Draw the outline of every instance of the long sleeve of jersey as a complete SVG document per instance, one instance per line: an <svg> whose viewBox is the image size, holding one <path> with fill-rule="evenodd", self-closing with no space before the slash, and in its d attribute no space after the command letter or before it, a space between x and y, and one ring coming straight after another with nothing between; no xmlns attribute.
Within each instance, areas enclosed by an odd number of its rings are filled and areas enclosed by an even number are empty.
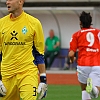
<svg viewBox="0 0 100 100"><path fill-rule="evenodd" d="M1 34L2 34L0 30L0 63L2 59L1 50ZM1 25L1 24L0 23L0 25Z"/></svg>
<svg viewBox="0 0 100 100"><path fill-rule="evenodd" d="M45 43L44 40L44 36L42 26L40 22L41 21L37 21L36 25L35 26L35 32L34 37L33 41L34 39L33 46L33 54L35 59L34 62L36 65L41 64L45 63L44 62L44 50L45 46L44 48Z"/></svg>

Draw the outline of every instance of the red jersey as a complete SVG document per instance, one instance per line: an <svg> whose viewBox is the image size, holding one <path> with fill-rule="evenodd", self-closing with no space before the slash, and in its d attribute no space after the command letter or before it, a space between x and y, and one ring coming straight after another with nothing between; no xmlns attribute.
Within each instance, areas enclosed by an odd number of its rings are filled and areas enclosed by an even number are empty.
<svg viewBox="0 0 100 100"><path fill-rule="evenodd" d="M84 28L82 29L77 32L73 34L70 42L70 50L73 50L75 53L78 48L78 58L77 62L79 66L99 66L100 64L100 30L93 28Z"/></svg>

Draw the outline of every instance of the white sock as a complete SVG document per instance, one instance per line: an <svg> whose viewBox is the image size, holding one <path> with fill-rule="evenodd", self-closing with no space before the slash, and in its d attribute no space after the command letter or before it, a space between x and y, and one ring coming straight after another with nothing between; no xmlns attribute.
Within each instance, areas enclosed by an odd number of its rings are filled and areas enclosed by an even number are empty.
<svg viewBox="0 0 100 100"><path fill-rule="evenodd" d="M82 92L82 100L91 100L90 94L86 92L86 90L85 90L83 91Z"/></svg>
<svg viewBox="0 0 100 100"><path fill-rule="evenodd" d="M97 87L95 86L93 86L93 88L90 94L91 97L93 98L97 98L99 94L99 91Z"/></svg>

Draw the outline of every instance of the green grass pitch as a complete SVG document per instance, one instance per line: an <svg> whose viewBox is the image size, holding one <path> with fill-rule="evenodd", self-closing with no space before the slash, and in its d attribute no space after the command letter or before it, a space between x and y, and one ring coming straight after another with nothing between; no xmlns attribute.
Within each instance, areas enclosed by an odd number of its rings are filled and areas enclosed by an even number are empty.
<svg viewBox="0 0 100 100"><path fill-rule="evenodd" d="M80 86L68 85L48 85L48 92L47 97L42 100L82 100L81 97L81 91ZM94 100L100 100L100 96L98 99L91 99Z"/></svg>
<svg viewBox="0 0 100 100"><path fill-rule="evenodd" d="M68 85L48 85L48 92L46 93L48 93L46 98L42 99L43 100L82 100L81 97L81 91L80 86ZM100 100L100 95L98 99L91 99L94 100ZM1 98L0 100L2 100Z"/></svg>

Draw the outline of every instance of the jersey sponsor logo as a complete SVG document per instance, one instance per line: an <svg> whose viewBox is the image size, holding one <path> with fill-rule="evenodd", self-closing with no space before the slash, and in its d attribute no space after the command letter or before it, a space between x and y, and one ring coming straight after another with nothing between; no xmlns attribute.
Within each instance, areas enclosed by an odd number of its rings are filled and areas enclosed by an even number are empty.
<svg viewBox="0 0 100 100"><path fill-rule="evenodd" d="M26 45L25 42L4 42L5 45Z"/></svg>
<svg viewBox="0 0 100 100"><path fill-rule="evenodd" d="M99 52L99 49L98 49L86 48L86 51L89 52Z"/></svg>
<svg viewBox="0 0 100 100"><path fill-rule="evenodd" d="M14 39L18 40L16 37L16 36L18 33L14 31L12 32L11 33L12 37L11 40Z"/></svg>
<svg viewBox="0 0 100 100"><path fill-rule="evenodd" d="M19 42L4 42L5 45L26 45L26 43L25 42L21 42L17 41ZM18 33L19 32L14 31L10 33L12 36L10 39L11 40L16 39L14 40L18 40L18 38L16 37Z"/></svg>
<svg viewBox="0 0 100 100"><path fill-rule="evenodd" d="M22 33L25 34L27 33L27 28L25 26L22 30Z"/></svg>

